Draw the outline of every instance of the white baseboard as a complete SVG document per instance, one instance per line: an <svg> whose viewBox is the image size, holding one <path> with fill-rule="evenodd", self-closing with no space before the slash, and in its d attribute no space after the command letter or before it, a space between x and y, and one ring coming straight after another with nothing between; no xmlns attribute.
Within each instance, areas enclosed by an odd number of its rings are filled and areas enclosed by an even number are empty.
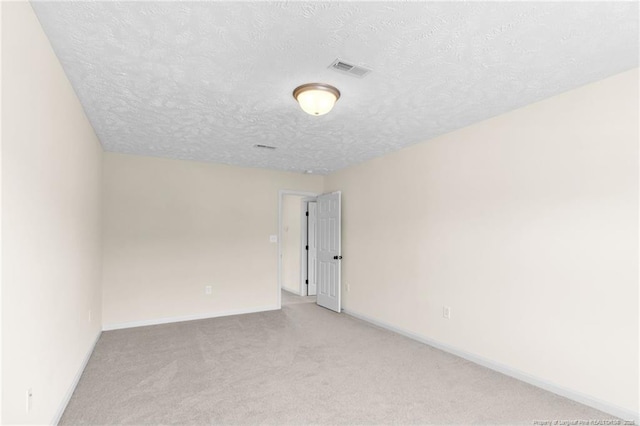
<svg viewBox="0 0 640 426"><path fill-rule="evenodd" d="M101 335L99 331L96 337L86 354L71 384L67 390L61 403L51 423L53 425L57 425L59 422L71 398L82 375L88 362Z"/></svg>
<svg viewBox="0 0 640 426"><path fill-rule="evenodd" d="M293 289L286 287L282 286L284 287L281 287L282 290L293 295L300 296L300 290L298 289Z"/></svg>
<svg viewBox="0 0 640 426"><path fill-rule="evenodd" d="M261 307L245 309L233 310L191 315L184 316L153 319L103 325L102 331L106 331L131 328L138 327L164 324L197 320L236 315L243 314L263 312L267 311L278 310L279 308L275 306L269 306L267 307Z"/></svg>
<svg viewBox="0 0 640 426"><path fill-rule="evenodd" d="M617 406L582 393L555 384L535 377L521 371L480 356L464 351L436 341L372 318L347 309L341 309L345 314L420 342L460 357L493 370L551 392L599 410L628 421L633 421L637 424L640 424L640 414L627 409Z"/></svg>

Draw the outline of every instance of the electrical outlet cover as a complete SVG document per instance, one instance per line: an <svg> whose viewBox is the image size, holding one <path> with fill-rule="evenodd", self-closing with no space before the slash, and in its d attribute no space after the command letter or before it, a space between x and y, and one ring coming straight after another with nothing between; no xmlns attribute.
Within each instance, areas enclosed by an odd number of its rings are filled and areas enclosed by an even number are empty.
<svg viewBox="0 0 640 426"><path fill-rule="evenodd" d="M451 308L447 306L444 306L443 309L443 317L447 319L450 319L451 317Z"/></svg>

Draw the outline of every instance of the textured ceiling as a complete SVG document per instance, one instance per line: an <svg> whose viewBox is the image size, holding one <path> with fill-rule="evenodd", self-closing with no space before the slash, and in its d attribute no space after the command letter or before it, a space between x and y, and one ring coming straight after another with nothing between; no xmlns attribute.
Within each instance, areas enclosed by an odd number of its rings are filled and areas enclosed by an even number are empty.
<svg viewBox="0 0 640 426"><path fill-rule="evenodd" d="M414 3L380 2L188 3L180 2L31 2L105 149L111 151L296 171L312 170L323 174L408 146L567 90L638 66L638 2L581 2L559 3L519 2ZM297 85L318 81L333 84L343 93L331 114L315 118L302 112L290 94ZM374 70L362 80L326 68L337 58ZM256 150L255 143L276 146L278 150Z"/></svg>

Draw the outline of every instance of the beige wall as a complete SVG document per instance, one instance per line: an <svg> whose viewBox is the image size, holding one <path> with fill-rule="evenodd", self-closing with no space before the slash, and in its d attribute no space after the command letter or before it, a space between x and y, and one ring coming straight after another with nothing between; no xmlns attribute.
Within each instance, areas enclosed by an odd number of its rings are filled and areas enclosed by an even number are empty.
<svg viewBox="0 0 640 426"><path fill-rule="evenodd" d="M317 176L195 162L142 157L104 153L104 229L103 326L107 328L160 321L169 318L191 318L252 310L277 308L277 244L269 242L269 235L278 235L278 190L321 191L323 177ZM206 285L212 285L212 296L205 295Z"/></svg>
<svg viewBox="0 0 640 426"><path fill-rule="evenodd" d="M343 285L345 309L484 358L633 412L638 408L638 70L633 70L494 118L401 151L328 176L324 191L343 190ZM441 317L444 304L453 309L450 321Z"/></svg>
<svg viewBox="0 0 640 426"><path fill-rule="evenodd" d="M101 268L100 199L101 149L83 110L29 4L2 2L2 212L3 315L2 344L2 420L4 424L30 423L45 424L53 421L65 399L87 354L100 332L101 302L99 289ZM32 387L33 403L31 412L26 414L26 391Z"/></svg>
<svg viewBox="0 0 640 426"><path fill-rule="evenodd" d="M282 288L291 292L299 294L300 290L301 270L300 258L301 240L301 203L304 196L288 195L284 195L282 206L282 262Z"/></svg>
<svg viewBox="0 0 640 426"><path fill-rule="evenodd" d="M638 75L636 70L561 95L326 177L324 191L343 190L343 270L344 308L629 410L638 412ZM49 423L56 415L103 323L107 327L277 307L277 245L268 241L277 231L278 189L323 192L322 177L210 164L109 154L102 156L98 141L28 3L4 3L0 5L2 28L2 156L1 160L2 232L2 336L1 417L4 423ZM104 240L101 246L100 174L103 166ZM33 408L28 415L25 410L26 389L33 389ZM452 307L452 320L442 319L443 304ZM204 286L212 285L213 295L205 295ZM101 259L103 287L100 291Z"/></svg>

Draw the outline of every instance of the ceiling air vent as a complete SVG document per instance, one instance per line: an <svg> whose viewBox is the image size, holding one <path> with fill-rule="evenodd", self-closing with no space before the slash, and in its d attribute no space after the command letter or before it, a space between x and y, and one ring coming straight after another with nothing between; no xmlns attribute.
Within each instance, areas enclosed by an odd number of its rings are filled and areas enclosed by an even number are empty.
<svg viewBox="0 0 640 426"><path fill-rule="evenodd" d="M358 78L362 78L371 72L371 70L367 68L360 66L348 63L337 58L328 68L344 73L351 75Z"/></svg>
<svg viewBox="0 0 640 426"><path fill-rule="evenodd" d="M274 150L277 148L275 146L271 146L259 144L254 145L255 148L263 149Z"/></svg>

